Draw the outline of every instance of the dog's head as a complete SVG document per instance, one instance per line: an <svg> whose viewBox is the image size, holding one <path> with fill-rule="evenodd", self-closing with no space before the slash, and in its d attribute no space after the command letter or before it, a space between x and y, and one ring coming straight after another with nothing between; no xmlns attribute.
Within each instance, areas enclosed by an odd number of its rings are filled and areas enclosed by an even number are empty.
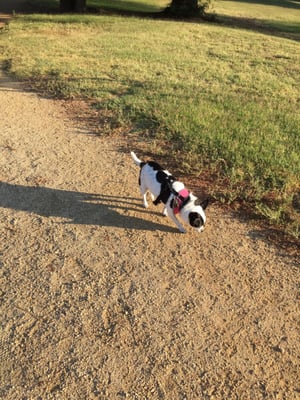
<svg viewBox="0 0 300 400"><path fill-rule="evenodd" d="M189 212L188 216L189 218L189 224L199 232L202 232L204 229L206 221L206 216L204 211L208 205L209 201L208 199L200 203L197 198L194 204L196 205L193 209L193 211Z"/></svg>

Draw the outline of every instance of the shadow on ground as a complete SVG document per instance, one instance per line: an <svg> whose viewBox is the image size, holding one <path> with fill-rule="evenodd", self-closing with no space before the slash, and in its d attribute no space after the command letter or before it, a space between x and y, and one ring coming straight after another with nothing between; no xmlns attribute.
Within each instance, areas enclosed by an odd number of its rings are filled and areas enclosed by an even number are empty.
<svg viewBox="0 0 300 400"><path fill-rule="evenodd" d="M210 22L216 24L220 24L225 27L232 28L245 29L273 36L287 38L298 41L300 40L299 24L276 21L268 21L252 18L226 16L208 12L205 17L199 17L188 19L182 19L180 21L196 23ZM27 2L24 0L12 0L7 4L0 4L0 23L1 21L1 12L3 18L5 14L17 13L30 14L38 14L42 13L47 14L52 14L50 21L55 22L53 15L60 15L57 3L39 2ZM144 18L168 20L175 18L164 11L166 10L152 11L134 11L131 6L131 2L127 2L128 8L120 8L103 6L87 7L86 14L95 15L117 15ZM299 10L300 6L299 1L282 0L280 3L278 0L240 0L249 3L254 3L273 6L277 6L292 9ZM78 22L78 18L74 18L74 14L65 14L64 19L58 18L56 23L67 23ZM38 16L34 15L34 22L38 22ZM32 17L28 15L29 22ZM44 16L42 21L46 22Z"/></svg>
<svg viewBox="0 0 300 400"><path fill-rule="evenodd" d="M73 191L62 190L36 186L34 187L12 184L0 182L0 207L12 209L18 211L22 211L46 217L58 217L63 219L62 223L92 225L153 231L158 230L166 232L175 232L176 229L165 225L146 220L142 215L149 212L141 207L141 200L136 198L86 193ZM126 215L130 211L140 214L141 218L137 216Z"/></svg>

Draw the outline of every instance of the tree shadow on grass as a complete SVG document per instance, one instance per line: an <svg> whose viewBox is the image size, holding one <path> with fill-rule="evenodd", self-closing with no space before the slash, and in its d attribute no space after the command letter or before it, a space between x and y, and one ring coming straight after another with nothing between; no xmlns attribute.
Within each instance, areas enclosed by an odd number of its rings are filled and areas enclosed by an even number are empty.
<svg viewBox="0 0 300 400"><path fill-rule="evenodd" d="M30 2L20 1L16 11L20 13L29 14L25 17L28 22L39 22L38 14L44 13L49 14L49 21L56 23L89 23L88 18L89 15L115 15L164 20L174 20L165 10L157 11L143 11L134 10L133 6L137 3L128 2L127 6L123 3L122 7L93 6L93 7L88 6L85 14L64 14L60 14L58 9L50 2L46 1L41 3L31 0ZM189 19L181 19L181 22L192 23L207 23L220 24L225 27L232 28L241 28L268 35L292 39L293 40L300 41L300 31L299 24L282 21L269 21L267 14L265 20L261 19L220 15L207 13L205 18L198 17ZM243 2L281 7L298 10L300 9L300 5L299 1L283 0L240 0ZM42 22L47 22L47 18L43 15L40 20ZM84 15L86 18L79 18ZM36 15L29 15L32 13Z"/></svg>
<svg viewBox="0 0 300 400"><path fill-rule="evenodd" d="M267 20L263 20L254 18L250 18L222 15L218 15L216 18L216 22L220 25L228 28L232 28L243 29L248 30L267 35L289 39L293 40L298 41L300 40L300 25L295 22L291 22Z"/></svg>
<svg viewBox="0 0 300 400"><path fill-rule="evenodd" d="M153 222L143 218L143 214L148 213L141 205L141 199L110 195L104 195L62 190L43 187L33 187L0 182L0 207L34 214L45 217L57 217L62 218L62 223L70 224L89 225L96 225L104 227L111 227L149 231L154 231L156 230L173 233L178 231L173 227ZM133 212L139 216L130 215L130 212Z"/></svg>
<svg viewBox="0 0 300 400"><path fill-rule="evenodd" d="M300 4L299 0L238 0L239 3L244 3L260 5L275 6L286 8L295 9L300 9ZM224 0L222 1L226 1L228 0ZM231 1L233 0L229 0L227 1Z"/></svg>
<svg viewBox="0 0 300 400"><path fill-rule="evenodd" d="M99 8L88 8L87 11L91 13L100 14L105 14L129 16L136 17L163 20L173 20L188 23L210 23L224 26L230 28L241 28L273 36L288 38L294 40L300 40L300 31L299 24L282 21L276 21L268 20L269 15L266 15L266 19L261 19L242 17L226 16L216 13L211 13L207 11L204 16L200 17L182 18L175 18L164 10L153 12L139 11L135 11L128 9L122 9L115 7L103 7ZM300 10L300 2L288 0L240 0L243 2L282 7L291 9Z"/></svg>
<svg viewBox="0 0 300 400"><path fill-rule="evenodd" d="M11 14L15 12L18 13L40 13L59 12L59 3L55 1L49 0L4 0L0 2L0 13L7 13Z"/></svg>

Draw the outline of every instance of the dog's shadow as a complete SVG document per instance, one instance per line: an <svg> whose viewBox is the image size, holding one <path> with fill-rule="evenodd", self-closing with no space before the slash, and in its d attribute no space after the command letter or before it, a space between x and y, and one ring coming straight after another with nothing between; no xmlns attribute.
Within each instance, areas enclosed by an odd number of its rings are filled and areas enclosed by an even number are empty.
<svg viewBox="0 0 300 400"><path fill-rule="evenodd" d="M154 231L157 230L168 232L175 232L176 229L165 225L163 220L162 224L153 222L143 218L143 213L149 213L141 205L141 199L118 196L95 194L72 191L61 190L38 186L36 187L17 185L1 182L0 185L0 207L5 208L33 213L40 216L51 217L59 217L64 219L63 223L93 225ZM141 215L141 217L130 215L130 211Z"/></svg>

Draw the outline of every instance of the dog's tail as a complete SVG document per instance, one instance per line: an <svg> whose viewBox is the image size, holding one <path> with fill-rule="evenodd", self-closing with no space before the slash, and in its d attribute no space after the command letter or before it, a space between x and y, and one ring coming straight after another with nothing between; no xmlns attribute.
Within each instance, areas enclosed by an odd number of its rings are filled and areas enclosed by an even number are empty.
<svg viewBox="0 0 300 400"><path fill-rule="evenodd" d="M136 155L132 150L131 153L130 152L132 158L136 165L141 167L141 166L143 163Z"/></svg>

